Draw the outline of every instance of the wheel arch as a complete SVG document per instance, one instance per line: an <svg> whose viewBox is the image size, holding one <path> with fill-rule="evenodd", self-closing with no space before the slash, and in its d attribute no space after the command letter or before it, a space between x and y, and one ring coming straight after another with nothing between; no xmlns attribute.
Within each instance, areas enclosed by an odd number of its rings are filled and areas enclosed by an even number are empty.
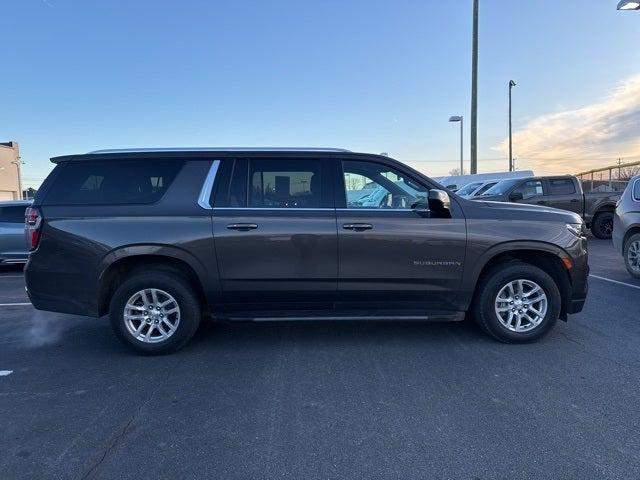
<svg viewBox="0 0 640 480"><path fill-rule="evenodd" d="M211 278L209 273L202 263L189 253L176 247L153 245L136 245L122 248L111 252L103 258L99 266L97 307L99 316L107 314L111 297L113 293L122 280L136 271L140 271L150 267L164 269L182 275L192 286L203 303L208 302L207 287L207 278Z"/></svg>
<svg viewBox="0 0 640 480"><path fill-rule="evenodd" d="M467 280L473 292L472 299L472 305L477 293L477 287L483 277L496 265L518 262L526 263L540 268L552 277L560 292L562 301L560 318L566 319L568 307L571 296L571 278L563 262L563 258L570 258L566 251L557 246L543 242L508 242L497 245L484 252L478 260Z"/></svg>
<svg viewBox="0 0 640 480"><path fill-rule="evenodd" d="M640 224L634 224L629 227L625 233L622 243L622 252L621 252L624 256L625 251L625 247L627 242L632 236L636 234L640 234Z"/></svg>

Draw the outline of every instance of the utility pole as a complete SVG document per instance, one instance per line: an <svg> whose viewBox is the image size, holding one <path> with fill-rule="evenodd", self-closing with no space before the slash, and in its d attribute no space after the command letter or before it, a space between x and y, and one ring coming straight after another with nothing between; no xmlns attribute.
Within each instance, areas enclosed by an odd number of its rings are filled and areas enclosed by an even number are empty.
<svg viewBox="0 0 640 480"><path fill-rule="evenodd" d="M477 98L478 76L478 20L479 0L473 0L473 28L472 51L472 82L471 105L471 130L470 134L471 138L471 149L470 172L472 174L477 174Z"/></svg>
<svg viewBox="0 0 640 480"><path fill-rule="evenodd" d="M509 118L509 170L510 172L514 170L513 160L512 139L512 88L517 85L513 80L509 80L509 110L508 114Z"/></svg>
<svg viewBox="0 0 640 480"><path fill-rule="evenodd" d="M618 158L617 165L618 163L618 180L622 179L621 178L621 172L622 158Z"/></svg>

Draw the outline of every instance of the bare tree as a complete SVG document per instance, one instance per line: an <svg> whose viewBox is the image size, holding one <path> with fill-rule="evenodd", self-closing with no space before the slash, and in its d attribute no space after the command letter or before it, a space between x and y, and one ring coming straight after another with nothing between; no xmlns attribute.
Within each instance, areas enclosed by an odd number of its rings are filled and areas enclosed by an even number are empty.
<svg viewBox="0 0 640 480"><path fill-rule="evenodd" d="M459 168L455 168L451 170L450 169L449 175L452 176L457 176L461 175L460 169Z"/></svg>
<svg viewBox="0 0 640 480"><path fill-rule="evenodd" d="M631 179L633 177L640 174L640 166L632 166L628 167L621 167L620 170L619 179L622 180L627 181Z"/></svg>

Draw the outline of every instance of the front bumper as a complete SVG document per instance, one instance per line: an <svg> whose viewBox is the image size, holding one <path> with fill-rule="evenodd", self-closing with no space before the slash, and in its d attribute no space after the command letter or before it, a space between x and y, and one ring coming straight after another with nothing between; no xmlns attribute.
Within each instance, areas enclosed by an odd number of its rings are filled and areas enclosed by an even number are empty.
<svg viewBox="0 0 640 480"><path fill-rule="evenodd" d="M582 237L580 241L572 248L570 253L573 266L569 271L571 287L570 295L565 304L566 314L573 314L581 312L585 304L589 288L588 279L590 268L588 262L588 254L587 241L586 237Z"/></svg>

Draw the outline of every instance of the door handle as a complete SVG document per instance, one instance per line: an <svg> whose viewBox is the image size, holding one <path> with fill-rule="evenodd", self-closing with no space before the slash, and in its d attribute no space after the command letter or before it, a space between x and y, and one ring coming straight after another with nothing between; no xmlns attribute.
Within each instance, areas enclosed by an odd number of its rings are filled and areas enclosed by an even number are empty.
<svg viewBox="0 0 640 480"><path fill-rule="evenodd" d="M581 201L578 199L573 199L569 202L574 203L578 203Z"/></svg>
<svg viewBox="0 0 640 480"><path fill-rule="evenodd" d="M542 205L546 205L547 203L546 201L540 200L542 201L538 201L537 204Z"/></svg>
<svg viewBox="0 0 640 480"><path fill-rule="evenodd" d="M373 225L365 223L355 223L351 224L343 224L343 229L359 231L369 230L373 228Z"/></svg>
<svg viewBox="0 0 640 480"><path fill-rule="evenodd" d="M228 229L235 230L246 231L259 228L257 224L247 223L236 223L234 224L230 224L225 227Z"/></svg>

